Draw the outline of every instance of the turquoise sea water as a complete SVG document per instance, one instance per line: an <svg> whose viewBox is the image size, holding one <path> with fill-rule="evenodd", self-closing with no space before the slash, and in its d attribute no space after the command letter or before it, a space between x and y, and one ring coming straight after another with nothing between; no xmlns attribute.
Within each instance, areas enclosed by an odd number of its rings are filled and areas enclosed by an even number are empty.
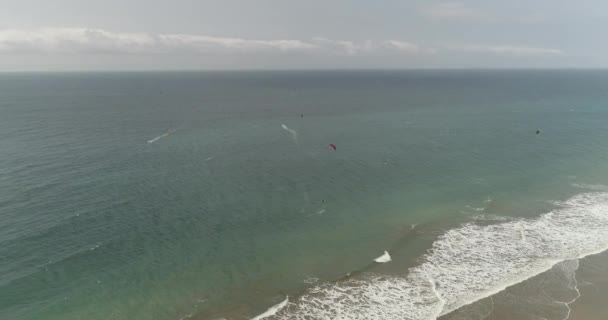
<svg viewBox="0 0 608 320"><path fill-rule="evenodd" d="M396 318L431 319L495 293L504 287L535 276L564 289L550 296L568 295L580 257L608 249L608 208L608 142L608 72L600 71L423 71L139 73L0 74L0 319L248 319L289 298L272 317L279 319L392 319ZM542 313L548 319L562 319L566 309L561 305ZM465 315L464 319L482 319L483 305ZM372 260L389 251L393 261L382 265ZM517 303L503 297L503 306Z"/></svg>

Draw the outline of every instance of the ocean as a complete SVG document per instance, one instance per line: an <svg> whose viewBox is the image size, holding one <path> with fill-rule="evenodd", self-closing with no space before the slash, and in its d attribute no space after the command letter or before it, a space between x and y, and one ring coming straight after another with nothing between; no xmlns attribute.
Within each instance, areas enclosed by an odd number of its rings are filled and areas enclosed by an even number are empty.
<svg viewBox="0 0 608 320"><path fill-rule="evenodd" d="M307 319L496 319L605 319L608 311L605 301L608 287L608 71L576 70L443 70L381 71L352 71L35 73L0 73L0 319L90 320Z"/></svg>

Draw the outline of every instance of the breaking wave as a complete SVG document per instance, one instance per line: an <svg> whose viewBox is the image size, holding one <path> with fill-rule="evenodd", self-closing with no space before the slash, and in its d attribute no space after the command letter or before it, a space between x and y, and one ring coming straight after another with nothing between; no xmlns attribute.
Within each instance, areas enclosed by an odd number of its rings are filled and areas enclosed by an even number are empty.
<svg viewBox="0 0 608 320"><path fill-rule="evenodd" d="M389 253L386 251L385 250L383 255L378 257L379 258L374 259L375 262L380 263L387 263L391 261L391 257Z"/></svg>
<svg viewBox="0 0 608 320"><path fill-rule="evenodd" d="M251 319L252 320L259 320L267 318L274 315L286 306L289 302L288 298L287 296L284 300L277 304L269 308L268 310L261 314Z"/></svg>
<svg viewBox="0 0 608 320"><path fill-rule="evenodd" d="M338 282L320 284L310 289L291 303L285 303L272 314L265 316L271 319L408 319L414 320L433 319L479 300L493 295L509 287L546 271L562 261L580 258L608 250L608 193L585 193L560 203L558 208L535 219L510 221L489 225L466 224L448 231L437 239L428 253L421 258L421 263L409 269L406 277L370 275L349 278Z"/></svg>

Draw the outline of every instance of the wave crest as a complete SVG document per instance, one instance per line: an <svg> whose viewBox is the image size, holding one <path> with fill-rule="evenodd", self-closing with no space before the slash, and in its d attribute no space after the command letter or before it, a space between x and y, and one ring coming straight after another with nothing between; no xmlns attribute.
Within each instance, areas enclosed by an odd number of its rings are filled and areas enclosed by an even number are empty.
<svg viewBox="0 0 608 320"><path fill-rule="evenodd" d="M421 319L433 319L501 291L508 287L548 270L561 261L579 258L608 250L608 235L605 231L608 226L608 193L586 193L574 197L562 203L560 208L532 220L522 220L482 226L470 223L448 231L437 239L420 264L410 269L406 277L369 275L333 283L325 283L310 289L298 299L269 318L274 319Z"/></svg>

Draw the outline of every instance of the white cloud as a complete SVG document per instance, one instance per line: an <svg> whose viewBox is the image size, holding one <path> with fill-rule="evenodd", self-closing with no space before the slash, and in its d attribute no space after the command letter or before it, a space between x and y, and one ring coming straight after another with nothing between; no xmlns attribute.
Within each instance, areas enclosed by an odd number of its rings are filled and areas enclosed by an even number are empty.
<svg viewBox="0 0 608 320"><path fill-rule="evenodd" d="M426 7L422 9L423 15L430 19L435 20L463 22L493 22L498 19L491 13L479 8L470 7L461 2L445 2Z"/></svg>
<svg viewBox="0 0 608 320"><path fill-rule="evenodd" d="M421 51L421 49L419 45L412 43L395 40L390 40L382 43L382 46L387 47L385 48L393 49L400 52L407 53L411 53L413 54L422 52Z"/></svg>
<svg viewBox="0 0 608 320"><path fill-rule="evenodd" d="M178 34L161 34L156 36L159 46L165 49L171 49L192 50L204 52L220 49L224 49L236 51L264 51L269 50L288 51L309 50L317 48L317 45L308 42L297 40L255 40L236 38L215 37L202 35Z"/></svg>
<svg viewBox="0 0 608 320"><path fill-rule="evenodd" d="M357 54L361 49L361 45L356 45L353 41L337 40L331 40L326 38L320 37L315 37L312 41L320 48L334 52L339 53L343 53L348 55L352 55Z"/></svg>
<svg viewBox="0 0 608 320"><path fill-rule="evenodd" d="M315 52L319 53L352 55L388 52L396 52L402 54L414 54L422 52L421 48L416 44L397 40L377 41L372 40L357 42L346 40L333 40L319 37L308 40L264 40L223 37L195 34L162 34L113 32L101 29L87 28L43 28L39 29L10 29L0 30L0 53L72 53L83 54L92 53L137 54L145 53L156 54L182 52L207 53L256 52Z"/></svg>
<svg viewBox="0 0 608 320"><path fill-rule="evenodd" d="M134 33L114 33L98 29L72 28L44 28L36 30L20 30L16 29L0 30L0 52L136 52L141 51L154 45L155 41L154 37L146 34Z"/></svg>
<svg viewBox="0 0 608 320"><path fill-rule="evenodd" d="M469 53L479 53L505 56L520 57L534 57L555 56L559 56L565 54L562 50L554 48L535 47L506 45L467 45L463 46L451 46L447 48L451 50Z"/></svg>
<svg viewBox="0 0 608 320"><path fill-rule="evenodd" d="M50 53L89 54L97 53L118 54L162 54L186 52L191 53L272 53L301 52L315 54L352 56L359 55L435 55L441 52L458 52L470 54L487 54L518 57L555 56L564 54L560 49L538 47L503 45L472 45L440 46L440 50L430 47L425 47L418 44L399 40L368 40L364 41L336 40L319 37L308 40L264 40L223 37L195 34L162 34L113 32L101 29L83 28L42 28L40 29L10 29L0 30L0 53L8 54L33 53L41 54Z"/></svg>
<svg viewBox="0 0 608 320"><path fill-rule="evenodd" d="M334 40L319 37L313 38L313 42L318 45L318 47L340 54L352 55L361 54L365 54L383 52L387 53L392 52L404 54L415 54L423 52L418 44L397 40L375 41L369 40L361 42L357 42L342 40Z"/></svg>
<svg viewBox="0 0 608 320"><path fill-rule="evenodd" d="M7 53L13 52L44 53L157 53L181 51L209 52L222 51L291 51L316 49L316 45L308 42L296 40L253 40L237 38L217 37L203 35L181 34L161 34L112 32L100 29L82 28L44 28L32 30L20 30L16 29L0 30L0 52Z"/></svg>
<svg viewBox="0 0 608 320"><path fill-rule="evenodd" d="M85 28L42 28L40 29L10 29L0 30L0 53L76 53L80 54L95 53L133 54L144 53L156 54L182 52L206 53L259 52L315 52L319 53L352 55L388 52L396 52L402 54L414 54L422 51L417 44L396 40L382 41L365 41L357 42L346 40L334 40L323 38L314 38L310 40L261 40L223 37L195 34L163 34L116 32L101 29Z"/></svg>

